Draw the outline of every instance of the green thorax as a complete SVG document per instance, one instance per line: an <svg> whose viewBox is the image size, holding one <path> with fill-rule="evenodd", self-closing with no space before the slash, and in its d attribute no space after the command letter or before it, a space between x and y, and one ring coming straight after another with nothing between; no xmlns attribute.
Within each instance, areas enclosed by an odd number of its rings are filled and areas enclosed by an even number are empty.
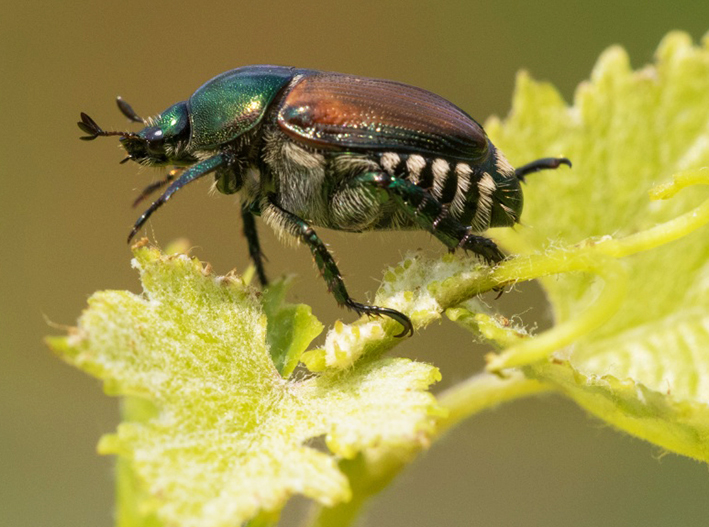
<svg viewBox="0 0 709 527"><path fill-rule="evenodd" d="M268 107L280 90L290 81L294 73L294 68L275 66L251 66L235 69L224 73L207 82L192 95L188 102L192 127L192 132L190 148L194 150L214 148L231 141L256 126L261 120Z"/></svg>

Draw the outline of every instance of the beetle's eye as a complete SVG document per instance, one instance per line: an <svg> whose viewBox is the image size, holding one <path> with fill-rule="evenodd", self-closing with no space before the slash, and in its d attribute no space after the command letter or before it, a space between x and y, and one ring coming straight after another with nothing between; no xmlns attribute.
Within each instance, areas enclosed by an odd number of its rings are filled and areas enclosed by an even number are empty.
<svg viewBox="0 0 709 527"><path fill-rule="evenodd" d="M155 153L162 153L164 149L164 144L165 140L164 133L161 129L157 128L147 132L144 137L147 142L147 147L150 152Z"/></svg>
<svg viewBox="0 0 709 527"><path fill-rule="evenodd" d="M145 135L145 139L150 142L155 142L163 140L164 136L164 134L162 130L158 129L155 129L150 131Z"/></svg>

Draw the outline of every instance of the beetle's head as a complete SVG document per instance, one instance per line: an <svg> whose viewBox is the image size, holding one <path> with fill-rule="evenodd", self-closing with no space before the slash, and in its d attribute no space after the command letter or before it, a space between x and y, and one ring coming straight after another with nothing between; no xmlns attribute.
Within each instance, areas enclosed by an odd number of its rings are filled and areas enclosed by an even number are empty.
<svg viewBox="0 0 709 527"><path fill-rule="evenodd" d="M156 117L148 120L138 117L129 105L118 97L118 105L121 112L134 122L141 122L147 126L137 133L129 132L103 131L87 114L81 113L81 121L77 123L80 129L89 135L81 138L85 140L92 140L100 136L120 136L120 141L128 156L122 162L130 160L149 166L182 165L188 165L196 162L196 158L189 154L188 148L191 130L187 102L181 102L173 105Z"/></svg>
<svg viewBox="0 0 709 527"><path fill-rule="evenodd" d="M488 170L484 173L479 186L481 196L487 192L490 205L490 227L509 227L519 222L523 206L523 195L519 178L515 175L515 170L500 151L490 144L492 154L489 159Z"/></svg>

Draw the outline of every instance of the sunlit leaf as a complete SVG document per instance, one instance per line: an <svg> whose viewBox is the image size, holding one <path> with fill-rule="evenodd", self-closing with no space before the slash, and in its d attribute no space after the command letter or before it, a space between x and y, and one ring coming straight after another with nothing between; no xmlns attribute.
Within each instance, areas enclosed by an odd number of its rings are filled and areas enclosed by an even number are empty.
<svg viewBox="0 0 709 527"><path fill-rule="evenodd" d="M494 142L517 164L549 155L565 155L574 161L573 170L566 172L543 172L529 177L525 199L524 224L517 233L498 233L516 253L525 253L578 242L589 237L611 236L618 238L643 231L682 214L707 198L706 188L690 187L668 201L649 201L648 191L674 174L709 167L709 40L695 47L687 35L676 33L668 35L659 47L655 65L632 71L626 53L614 47L602 55L589 81L578 88L573 106L568 107L551 85L532 81L527 74L520 74L511 116L503 122L492 120L486 127ZM623 429L673 451L709 461L709 265L709 231L706 227L677 241L627 258L621 261L627 272L627 294L616 314L608 322L567 348L553 363L540 363L526 370L534 377L554 382L593 413ZM592 275L577 273L542 278L558 323L575 319L592 302L598 290Z"/></svg>
<svg viewBox="0 0 709 527"><path fill-rule="evenodd" d="M263 511L278 512L292 494L302 494L329 506L350 499L350 485L338 467L338 458L351 458L364 449L424 443L431 432L438 407L426 388L440 377L435 367L401 358L364 362L346 371L285 380L274 366L267 344L267 321L257 297L236 277L213 277L198 260L181 255L168 257L149 247L135 249L135 265L140 271L145 290L142 296L123 291L105 291L93 295L77 326L67 337L50 338L50 344L65 360L103 380L107 392L146 401L133 407L152 409L120 424L116 433L100 440L99 451L121 455L121 463L130 463L130 472L123 471L124 497L140 500L137 504L119 506L119 512L153 526L156 517L167 526L233 527ZM304 335L313 335L314 320L297 314L287 325L297 344L291 349L303 349ZM320 451L308 442L322 436L329 451Z"/></svg>

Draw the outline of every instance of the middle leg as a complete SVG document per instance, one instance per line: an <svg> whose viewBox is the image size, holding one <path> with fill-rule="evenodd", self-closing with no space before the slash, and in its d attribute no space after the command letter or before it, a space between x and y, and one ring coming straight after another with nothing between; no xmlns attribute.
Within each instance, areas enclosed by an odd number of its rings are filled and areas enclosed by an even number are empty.
<svg viewBox="0 0 709 527"><path fill-rule="evenodd" d="M250 256L254 264L260 284L264 287L268 285L268 281L266 276L263 262L264 256L261 250L258 234L256 227L254 215L251 206L247 204L243 204L241 210L243 225L243 232L247 240L248 248Z"/></svg>
<svg viewBox="0 0 709 527"><path fill-rule="evenodd" d="M334 296L339 305L344 306L360 314L366 314L372 316L388 316L400 324L405 329L396 337L402 337L408 334L413 335L413 325L407 316L395 310L383 307L364 304L355 301L350 297L338 268L332 256L322 241L306 221L294 214L281 208L275 201L273 196L269 196L267 209L264 209L264 216L268 217L270 223L308 246L319 270L326 282L329 290Z"/></svg>

